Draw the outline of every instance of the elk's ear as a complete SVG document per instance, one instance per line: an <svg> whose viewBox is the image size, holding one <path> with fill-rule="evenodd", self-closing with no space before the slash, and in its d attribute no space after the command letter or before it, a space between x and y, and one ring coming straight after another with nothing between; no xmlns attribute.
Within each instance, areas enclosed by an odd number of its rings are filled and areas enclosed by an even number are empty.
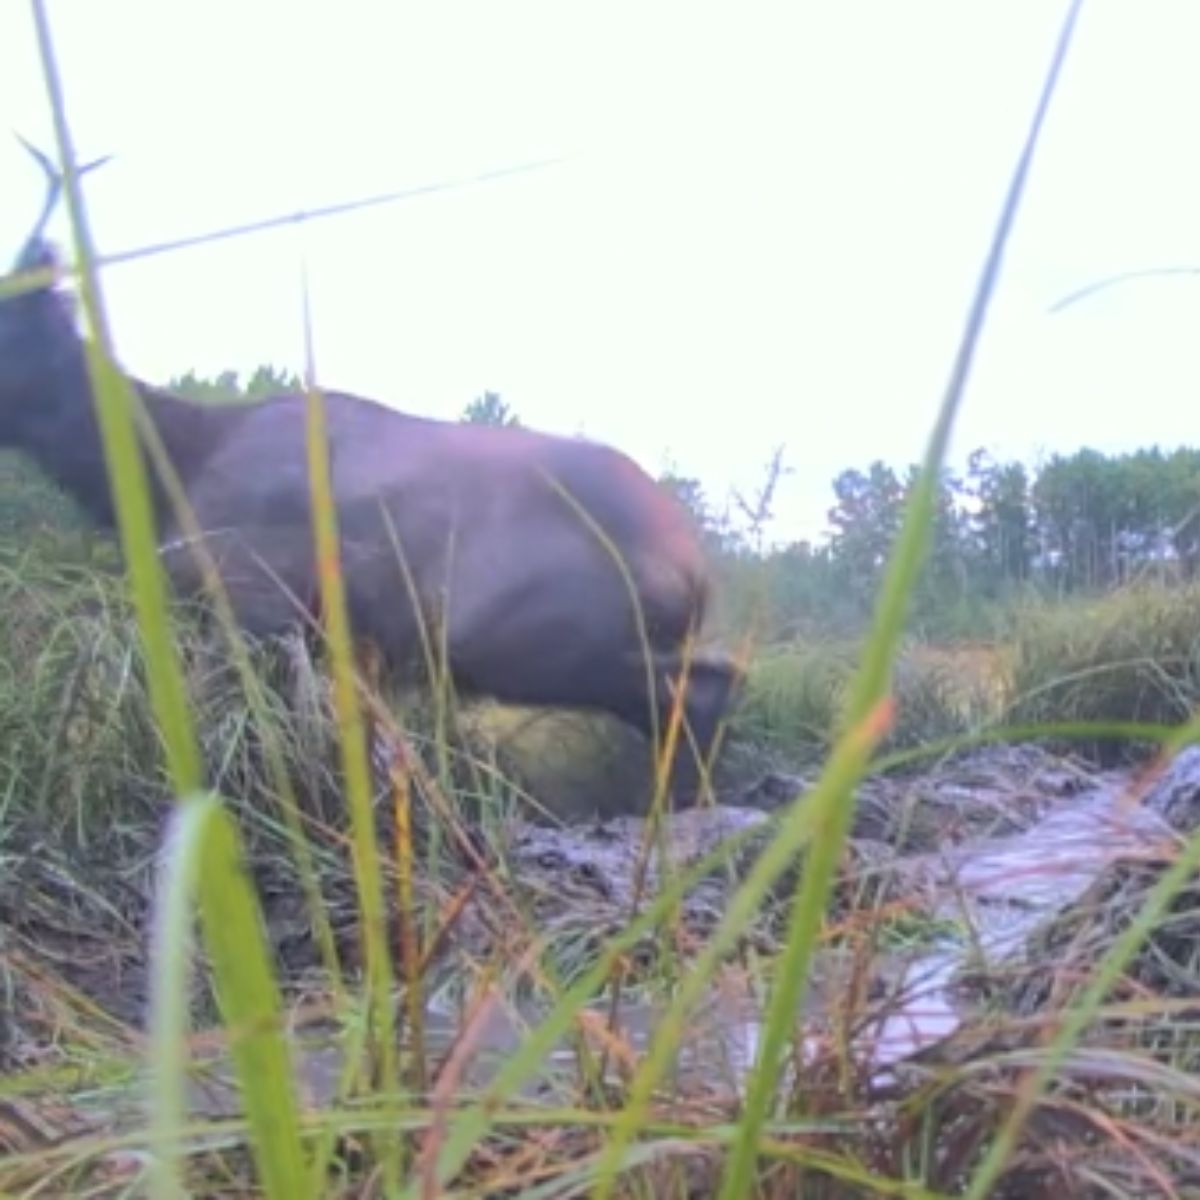
<svg viewBox="0 0 1200 1200"><path fill-rule="evenodd" d="M19 255L16 266L17 272L32 271L47 268L53 270L53 283L59 282L63 274L63 260L56 247L46 240L39 237L30 240Z"/></svg>

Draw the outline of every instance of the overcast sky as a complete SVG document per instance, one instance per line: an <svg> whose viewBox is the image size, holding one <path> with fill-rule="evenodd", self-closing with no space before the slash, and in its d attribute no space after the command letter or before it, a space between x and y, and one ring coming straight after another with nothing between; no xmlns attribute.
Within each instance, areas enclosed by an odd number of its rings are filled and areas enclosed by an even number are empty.
<svg viewBox="0 0 1200 1200"><path fill-rule="evenodd" d="M775 538L819 535L836 471L880 457L899 465L920 457L992 227L1066 6L1055 0L795 0L791 3L395 3L390 0L49 0L78 155L116 155L85 187L102 253L374 193L563 155L563 164L526 175L110 268L102 280L123 364L142 378L301 363L300 265L308 259L321 383L365 393L411 411L453 417L484 388L499 391L530 425L613 441L655 472L671 461L721 499L730 486L753 487L778 442L794 470L780 493ZM1047 308L1064 294L1109 272L1200 262L1200 169L1198 161L1200 6L1195 0L1089 0L1047 127L954 445L957 456L978 444L1022 458L1087 445L1104 450L1200 441L1200 277L1131 283L1052 316ZM0 4L0 123L50 148L54 140L28 3ZM11 259L39 206L41 179L17 142L0 135L0 254Z"/></svg>

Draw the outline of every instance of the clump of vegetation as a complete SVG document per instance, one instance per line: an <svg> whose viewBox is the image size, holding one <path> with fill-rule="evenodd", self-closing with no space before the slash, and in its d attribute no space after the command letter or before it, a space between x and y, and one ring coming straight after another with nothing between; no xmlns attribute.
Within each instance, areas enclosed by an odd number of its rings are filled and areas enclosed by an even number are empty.
<svg viewBox="0 0 1200 1200"><path fill-rule="evenodd" d="M1030 601L1014 610L1011 620L1010 672L1013 701L1008 719L1021 724L1076 722L1135 722L1174 726L1187 719L1200 699L1200 587L1142 580L1101 595L1058 602Z"/></svg>
<svg viewBox="0 0 1200 1200"><path fill-rule="evenodd" d="M775 750L814 754L828 747L843 708L844 690L854 670L854 645L840 642L795 642L761 652L751 663L743 701L736 716L736 732L751 742Z"/></svg>
<svg viewBox="0 0 1200 1200"><path fill-rule="evenodd" d="M737 737L776 754L785 752L793 758L817 757L827 752L841 731L847 692L861 654L861 644L844 640L796 641L761 652L752 660L744 702L731 725ZM1005 688L997 655L973 647L936 650L913 642L900 653L893 671L892 688L897 708L895 724L880 748L884 750L905 749L974 732L999 716Z"/></svg>
<svg viewBox="0 0 1200 1200"><path fill-rule="evenodd" d="M31 819L56 837L73 831L88 838L152 812L165 802L171 791L161 772L161 753L134 615L120 574L2 543L0 547L0 604L7 616L0 630L0 719L11 789L21 800L10 812L13 820ZM282 668L276 647L255 647L253 657L260 679L276 683L263 687L264 709L253 712L230 660L199 607L175 603L171 613L173 633L186 667L187 683L213 785L253 807L269 807L273 789L260 754L263 737L282 739L297 778L311 785L311 797L336 795L329 768L332 749L319 681L311 661L294 657Z"/></svg>
<svg viewBox="0 0 1200 1200"><path fill-rule="evenodd" d="M89 557L97 548L88 528L86 519L73 500L51 482L23 455L11 450L0 450L0 539L24 546L41 546L58 558Z"/></svg>

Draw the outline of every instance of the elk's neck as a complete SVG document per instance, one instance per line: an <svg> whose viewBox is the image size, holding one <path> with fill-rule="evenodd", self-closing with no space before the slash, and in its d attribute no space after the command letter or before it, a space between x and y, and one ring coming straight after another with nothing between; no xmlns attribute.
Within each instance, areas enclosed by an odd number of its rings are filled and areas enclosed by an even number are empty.
<svg viewBox="0 0 1200 1200"><path fill-rule="evenodd" d="M83 346L79 346L59 360L40 382L36 393L21 406L22 418L12 441L30 455L66 491L74 497L98 526L111 530L117 524L103 447ZM237 419L240 411L191 403L127 376L184 485L207 458L221 437L223 424ZM149 454L142 452L158 527L171 512L170 502Z"/></svg>

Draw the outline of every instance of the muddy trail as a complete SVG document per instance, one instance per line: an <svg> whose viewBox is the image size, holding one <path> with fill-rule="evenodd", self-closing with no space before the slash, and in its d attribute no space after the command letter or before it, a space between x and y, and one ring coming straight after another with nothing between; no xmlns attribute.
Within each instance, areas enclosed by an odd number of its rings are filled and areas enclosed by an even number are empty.
<svg viewBox="0 0 1200 1200"><path fill-rule="evenodd" d="M1054 918L1083 899L1114 863L1163 858L1183 810L1194 810L1200 791L1200 751L1181 756L1144 799L1131 798L1132 771L1100 771L1031 747L990 747L916 775L870 778L861 785L849 853L835 891L834 916L897 904L906 915L908 933L864 953L843 946L819 951L800 1022L805 1049L813 1055L853 1008L855 1028L842 1034L871 1091L886 1095L902 1065L942 1046L976 1017L978 1000L963 980L1002 976L1010 967L1036 966L1036 935ZM508 879L518 880L544 937L589 939L593 948L626 922L634 904L644 820L622 817L566 828L517 823L507 829ZM728 870L709 874L684 897L679 914L685 944L700 945L722 916L730 891L770 828L770 813L812 780L772 774L737 796L736 802L672 817L666 847L675 870L696 861L732 832L752 831ZM722 968L688 1027L667 1086L723 1104L735 1102L757 1050L762 999L735 960ZM546 1002L497 986L482 1009L469 1011L461 988L431 986L423 1033L433 1071L452 1059L459 1093L484 1087L547 1008ZM594 1048L627 1069L645 1052L663 1010L652 989L633 985L614 1009L608 992L590 1005L580 1028ZM137 1126L144 1120L141 1081L136 1072L73 1099L67 1125L51 1122L52 1133ZM328 1028L317 1020L292 1033L297 1083L307 1104L334 1103L346 1063ZM194 1049L193 1116L224 1117L240 1111L227 1060L218 1042L205 1038L207 1049ZM566 1041L551 1051L524 1093L547 1103L578 1099L577 1049ZM478 960L493 952L507 919L488 896L479 895L459 921L456 949ZM75 979L96 1005L105 1006L104 987L84 972ZM68 948L49 946L43 966L68 972ZM768 923L756 928L758 954L769 956L777 946ZM26 1063L39 1057L36 1028L20 1030ZM285 938L267 900L268 921L277 950ZM658 864L650 861L642 895L655 893ZM453 979L454 954L448 952L441 979ZM38 950L25 936L21 952L27 957ZM109 974L108 988L126 986ZM27 1104L20 1120L33 1121Z"/></svg>
<svg viewBox="0 0 1200 1200"><path fill-rule="evenodd" d="M964 968L987 975L1021 961L1032 934L1084 894L1114 862L1159 854L1172 829L1152 807L1130 800L1130 772L1095 773L1035 750L985 751L946 768L908 781L868 780L862 789L853 850L860 866L857 883L872 873L885 882L887 893L914 903L927 926L945 931L930 944L875 953L866 967L878 1015L852 1038L853 1050L882 1087L892 1080L888 1068L942 1042L972 1017L956 978ZM547 925L611 914L613 930L634 902L636 868L645 820L625 816L584 828L558 829L530 826L513 836L514 861L556 880L562 900L558 913L544 912ZM740 1092L742 1074L753 1064L760 1027L760 1002L731 974L716 981L689 1025L672 1077L679 1088ZM668 836L670 860L677 869L694 862L731 834L768 823L767 809L809 781L772 775L731 804L677 814ZM463 1087L484 1088L546 1007L500 1000L472 1023ZM825 1034L863 964L848 952L821 951L802 1017L810 1046ZM643 1054L665 1009L633 992L614 1009L607 997L588 1008L596 1030L608 1027L633 1062ZM304 1046L298 1055L298 1081L312 1103L331 1103L343 1065L340 1052L317 1042ZM578 1066L574 1046L561 1043L526 1091L530 1097L567 1099L578 1091ZM685 899L682 918L696 934L718 921L730 883L710 877ZM450 1006L431 1006L425 1017L434 1057L445 1055L463 1031L465 1014ZM196 1111L215 1117L236 1111L235 1093L224 1071L195 1088ZM591 893L575 910L568 898L573 891ZM593 1047L598 1052L612 1041L597 1032ZM649 894L654 895L654 865L649 866Z"/></svg>
<svg viewBox="0 0 1200 1200"><path fill-rule="evenodd" d="M818 949L797 1029L800 1048L790 1072L830 1055L830 1043L845 1047L864 1099L904 1095L905 1067L937 1055L972 1056L972 1030L985 1026L986 981L1046 975L1044 930L1086 898L1103 907L1097 885L1119 864L1162 863L1200 811L1200 750L1187 751L1149 788L1136 788L1133 770L1100 770L1029 746L993 746L914 774L872 776L860 785L851 841L829 913L834 923L889 909L901 914L888 938ZM131 1068L108 1079L79 1079L60 1094L0 1098L0 1136L10 1150L29 1152L71 1136L144 1128L145 1094L137 1047L145 1031L144 1002L131 1007L132 982L144 962L127 962L123 975L96 945L32 941L28 924L18 939L10 921L1 926L12 960L64 982L55 998L74 987L73 1020L108 1013ZM595 949L629 921L646 821L628 816L557 828L515 821L506 831L506 886L520 891L540 937ZM462 963L510 959L511 916L492 896L481 892L463 909L454 941L427 979L424 1040L429 1076L462 1098L484 1089L549 1007L547 1000L500 978L485 998L464 995ZM726 910L727 899L770 830L770 816L816 776L767 775L726 804L674 815L665 842L673 871L696 861L733 833L749 834L726 868L702 878L679 905L677 936L682 971ZM736 1106L758 1049L763 999L735 954L721 967L685 1030L663 1093L715 1115ZM290 979L287 947L298 925L295 896L265 894L262 900L288 999L293 1063L302 1103L316 1107L338 1102L347 1062L333 1025L320 1016L320 986L312 986L319 1014L301 1019L302 972ZM638 986L636 970L614 1008L610 991L590 1002L575 1029L615 1075L627 1077L651 1041L663 1012L661 986ZM223 1039L208 1022L198 1021L192 1054L191 1110L194 1118L236 1117L241 1108ZM26 1011L19 999L8 1009L5 1039L11 1069L61 1063L48 1032L63 1021L49 1015L44 998ZM550 1051L521 1090L525 1100L575 1105L580 1085L577 1044L566 1038ZM778 891L774 924L766 917L749 932L756 953L766 959L776 951L792 875ZM660 864L647 865L643 896L654 896ZM119 899L87 896L93 913ZM658 980L651 954L643 976Z"/></svg>

